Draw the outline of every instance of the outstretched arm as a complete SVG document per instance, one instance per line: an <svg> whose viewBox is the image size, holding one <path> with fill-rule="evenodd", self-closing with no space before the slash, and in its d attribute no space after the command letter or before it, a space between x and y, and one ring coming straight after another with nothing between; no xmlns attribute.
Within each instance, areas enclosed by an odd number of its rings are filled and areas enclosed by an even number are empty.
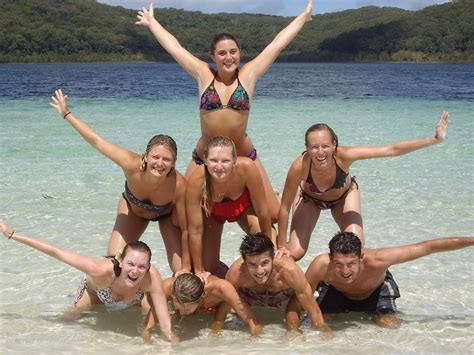
<svg viewBox="0 0 474 355"><path fill-rule="evenodd" d="M101 265L103 265L102 260L81 255L65 249L58 247L51 243L41 240L28 237L15 232L0 218L0 231L10 240L19 242L39 251L67 264L89 275L95 276L101 272ZM110 261L106 264L109 265Z"/></svg>
<svg viewBox="0 0 474 355"><path fill-rule="evenodd" d="M279 32L269 45L254 59L245 65L242 69L242 75L245 75L247 87L253 87L258 79L264 75L281 52L284 49L291 43L303 27L305 23L311 20L311 16L313 3L313 0L308 0L307 5L303 12L298 15L289 25Z"/></svg>
<svg viewBox="0 0 474 355"><path fill-rule="evenodd" d="M361 146L349 147L339 147L342 149L338 149L338 156L342 159L349 160L349 164L356 160L376 158L394 157L402 155L443 142L446 136L447 129L449 118L449 112L444 111L441 115L436 127L436 132L434 137L425 138L406 141L401 141L390 145L382 146L365 147Z"/></svg>
<svg viewBox="0 0 474 355"><path fill-rule="evenodd" d="M208 64L193 55L183 47L181 45L178 40L157 21L154 16L153 1L151 2L148 10L145 8L138 12L136 24L146 27L151 31L155 38L166 51L177 61L180 66L194 78L200 82L200 76L203 71L208 70Z"/></svg>
<svg viewBox="0 0 474 355"><path fill-rule="evenodd" d="M374 261L381 264L384 268L389 266L406 262L420 258L434 253L450 251L470 247L474 245L474 237L450 237L432 240L431 240L399 247L374 249Z"/></svg>
<svg viewBox="0 0 474 355"><path fill-rule="evenodd" d="M68 107L68 96L62 93L61 89L55 90L55 96L52 96L52 101L50 105L55 108L61 117L68 121L79 134L94 148L113 161L123 169L132 169L136 165L136 161L140 159L138 155L134 153L109 142L96 133L92 128L78 118L74 116Z"/></svg>

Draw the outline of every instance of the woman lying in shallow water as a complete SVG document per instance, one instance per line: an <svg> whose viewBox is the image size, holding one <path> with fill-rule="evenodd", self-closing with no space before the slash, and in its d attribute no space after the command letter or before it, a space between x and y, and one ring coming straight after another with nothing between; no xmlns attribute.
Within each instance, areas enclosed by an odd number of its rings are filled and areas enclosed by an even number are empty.
<svg viewBox="0 0 474 355"><path fill-rule="evenodd" d="M182 316L194 314L197 310L213 314L213 320L211 328L213 334L218 334L223 327L229 307L235 310L237 314L246 324L252 336L260 335L262 328L247 304L242 301L234 287L227 281L212 275L207 278L206 284L203 283L200 278L193 274L189 273L174 277L167 278L163 282L164 290L167 300L171 302L174 310ZM145 327L145 332L150 332L156 322L157 318L152 308L148 315Z"/></svg>
<svg viewBox="0 0 474 355"><path fill-rule="evenodd" d="M39 239L34 239L20 234L12 230L4 221L0 219L0 230L9 240L19 242L57 259L85 273L84 277L78 290L73 304L65 314L63 319L76 319L81 312L88 311L96 305L104 304L108 308L116 309L134 305L141 305L144 311L148 312L151 306L158 319L161 331L167 339L174 342L179 340L175 334L169 316L161 278L157 269L150 264L151 252L148 246L144 242L136 241L126 245L120 259L110 258L95 258L81 255ZM147 337L144 331L144 340L148 341Z"/></svg>

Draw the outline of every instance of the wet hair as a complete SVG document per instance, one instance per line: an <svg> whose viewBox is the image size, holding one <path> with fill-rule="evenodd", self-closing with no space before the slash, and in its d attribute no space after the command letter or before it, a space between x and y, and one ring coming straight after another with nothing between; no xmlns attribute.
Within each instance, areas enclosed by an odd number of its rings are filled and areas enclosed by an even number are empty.
<svg viewBox="0 0 474 355"><path fill-rule="evenodd" d="M159 134L151 138L147 145L146 149L144 153L141 158L140 169L141 171L145 171L148 163L144 160L146 156L154 145L164 146L170 150L175 160L177 159L177 145L173 138L167 135ZM171 175L174 171L173 167L167 175Z"/></svg>
<svg viewBox="0 0 474 355"><path fill-rule="evenodd" d="M141 241L132 241L134 242L127 243L123 250L119 255L115 256L106 256L106 258L110 258L112 260L114 273L116 277L120 276L121 272L121 269L119 261L117 258L124 259L129 249L130 249L148 254L149 258L148 261L150 265L152 254L151 250L147 244Z"/></svg>
<svg viewBox="0 0 474 355"><path fill-rule="evenodd" d="M204 183L202 189L202 194L201 205L207 217L209 217L211 213L212 205L212 197L213 189L212 184L211 177L206 164L205 169L205 178ZM236 161L237 157L235 145L233 141L229 138L224 136L215 136L210 139L207 143L204 149L204 156L206 160L208 157L208 153L211 148L218 147L224 148L225 147L232 147L232 152L233 160Z"/></svg>
<svg viewBox="0 0 474 355"><path fill-rule="evenodd" d="M332 141L335 145L337 151L338 143L338 138L333 129L326 124L322 123L318 123L313 125L308 128L305 134L305 145L308 146L308 138L309 134L315 131L319 131L326 130L331 134L332 140Z"/></svg>
<svg viewBox="0 0 474 355"><path fill-rule="evenodd" d="M239 49L240 50L241 48L239 43L234 36L228 33L220 33L216 35L215 35L211 43L210 50L211 55L214 55L217 44L219 42L223 40L230 40L234 41Z"/></svg>
<svg viewBox="0 0 474 355"><path fill-rule="evenodd" d="M178 303L183 304L195 303L199 301L203 295L204 291L204 285L200 278L193 274L189 273L185 273L178 276L173 283L172 292Z"/></svg>
<svg viewBox="0 0 474 355"><path fill-rule="evenodd" d="M329 243L329 250L330 256L334 255L335 253L339 253L344 255L353 254L357 255L360 258L362 250L362 245L361 241L357 235L351 232L337 232L334 236Z"/></svg>
<svg viewBox="0 0 474 355"><path fill-rule="evenodd" d="M247 256L254 256L262 254L268 251L273 259L274 255L274 245L271 238L260 232L256 233L252 233L245 235L240 246L240 253L243 259L245 260Z"/></svg>

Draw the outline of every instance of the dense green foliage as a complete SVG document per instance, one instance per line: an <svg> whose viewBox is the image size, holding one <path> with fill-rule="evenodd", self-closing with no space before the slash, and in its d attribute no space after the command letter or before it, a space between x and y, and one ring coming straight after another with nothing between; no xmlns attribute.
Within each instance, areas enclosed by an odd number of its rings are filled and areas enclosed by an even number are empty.
<svg viewBox="0 0 474 355"><path fill-rule="evenodd" d="M474 62L474 0L459 0L448 3L429 7L415 12L392 8L367 7L359 9L314 16L312 21L306 25L298 36L279 57L280 61L435 61ZM93 0L1 0L0 5L0 62L79 62L102 61L167 61L172 60L146 29L135 25L136 11L97 3ZM209 43L217 32L235 33L242 45L244 60L255 56L292 19L283 17L251 14L208 14L172 9L156 9L155 14L162 25L177 37L184 47L202 58L207 58Z"/></svg>

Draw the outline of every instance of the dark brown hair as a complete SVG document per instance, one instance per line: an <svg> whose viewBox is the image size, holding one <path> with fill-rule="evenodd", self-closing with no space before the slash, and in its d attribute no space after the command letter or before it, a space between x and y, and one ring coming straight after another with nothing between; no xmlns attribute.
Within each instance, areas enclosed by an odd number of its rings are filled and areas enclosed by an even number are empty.
<svg viewBox="0 0 474 355"><path fill-rule="evenodd" d="M211 55L214 55L217 43L223 40L230 40L234 41L239 49L240 50L241 48L239 44L239 43L234 36L228 33L220 33L216 35L215 35L211 43L210 50Z"/></svg>

